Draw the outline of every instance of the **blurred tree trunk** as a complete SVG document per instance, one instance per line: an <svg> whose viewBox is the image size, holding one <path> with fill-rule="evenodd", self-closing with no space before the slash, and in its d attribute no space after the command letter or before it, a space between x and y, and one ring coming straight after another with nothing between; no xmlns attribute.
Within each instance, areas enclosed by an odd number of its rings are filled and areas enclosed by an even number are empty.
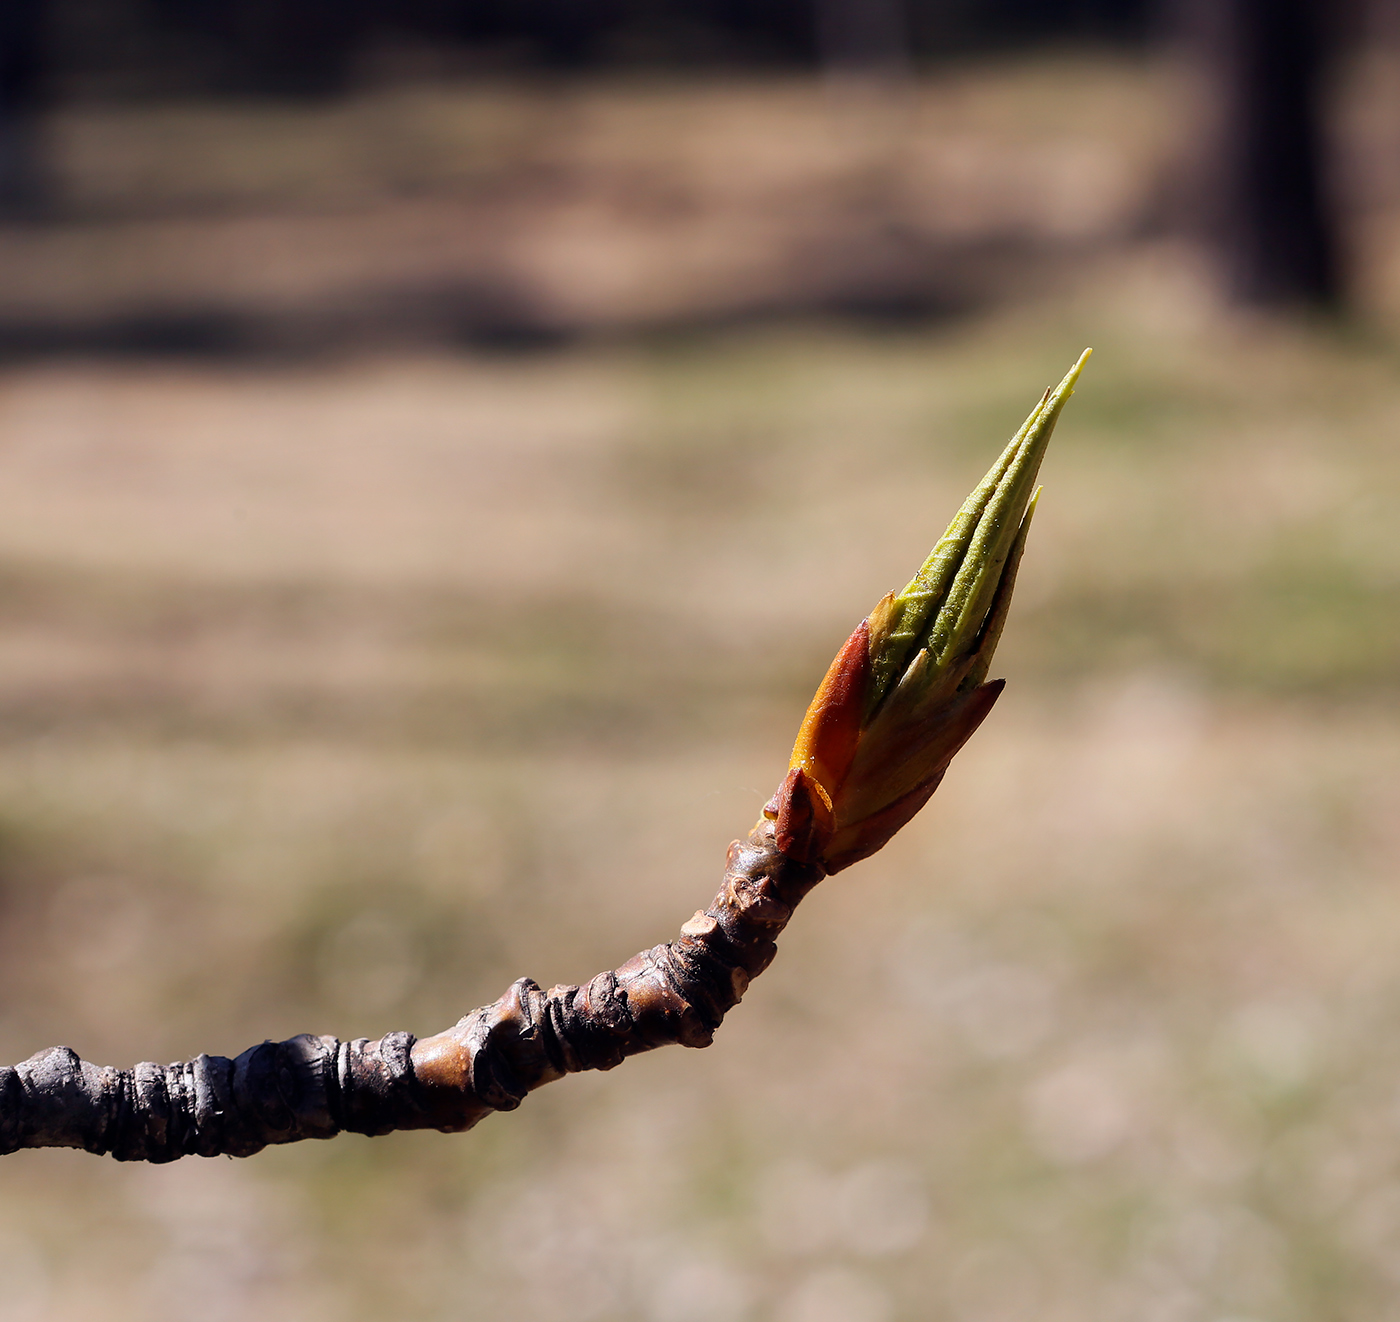
<svg viewBox="0 0 1400 1322"><path fill-rule="evenodd" d="M1337 218L1328 187L1322 96L1330 45L1321 0L1182 0L1187 42L1206 77L1213 102L1214 122L1205 142L1205 217L1209 234L1221 256L1230 292L1241 301L1266 305L1335 306L1342 297Z"/></svg>
<svg viewBox="0 0 1400 1322"><path fill-rule="evenodd" d="M909 26L904 0L815 0L817 48L823 67L830 73L884 78L905 76L910 66Z"/></svg>
<svg viewBox="0 0 1400 1322"><path fill-rule="evenodd" d="M0 0L0 216L29 215L41 208L45 192L39 140L39 100L42 59L41 36L41 0Z"/></svg>

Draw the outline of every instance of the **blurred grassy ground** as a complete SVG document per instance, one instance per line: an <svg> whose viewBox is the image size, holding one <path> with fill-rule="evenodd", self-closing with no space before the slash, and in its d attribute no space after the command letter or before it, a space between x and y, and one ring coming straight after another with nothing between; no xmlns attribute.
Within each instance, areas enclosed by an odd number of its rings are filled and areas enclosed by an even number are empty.
<svg viewBox="0 0 1400 1322"><path fill-rule="evenodd" d="M576 1322L1021 1322L1309 1322L1392 1318L1400 1268L1400 894L1399 354L1386 334L1244 321L1219 312L1189 254L1164 241L1129 237L1083 258L1070 285L943 323L877 328L802 321L581 343L528 354L417 350L295 362L57 359L5 369L0 396L0 1056L11 1061L59 1041L112 1064L238 1050L268 1035L437 1030L526 972L544 982L581 980L665 936L714 890L726 843L758 815L820 670L863 610L907 577L1002 441L1086 342L1097 351L1046 464L1046 491L999 665L1008 694L926 811L885 853L813 894L765 975L706 1054L671 1051L554 1087L468 1136L348 1137L232 1161L135 1170L75 1153L19 1153L0 1165L0 1319L572 1319Z"/></svg>
<svg viewBox="0 0 1400 1322"><path fill-rule="evenodd" d="M960 71L886 95L834 93L808 78L690 80L659 76L631 80L388 88L328 106L75 107L52 117L47 135L58 202L51 225L0 231L0 352L24 345L271 347L283 354L315 346L399 342L527 343L817 310L948 311L1014 292L1091 247L1135 229L1153 208L1160 167L1185 128L1163 110L1182 99L1181 79L1141 62L1068 58Z"/></svg>

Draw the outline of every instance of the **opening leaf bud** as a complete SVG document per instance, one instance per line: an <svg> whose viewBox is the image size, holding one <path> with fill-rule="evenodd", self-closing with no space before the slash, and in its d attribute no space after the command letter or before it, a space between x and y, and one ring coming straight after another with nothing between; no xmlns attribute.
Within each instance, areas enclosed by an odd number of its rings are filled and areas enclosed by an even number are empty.
<svg viewBox="0 0 1400 1322"><path fill-rule="evenodd" d="M954 756L985 717L1001 692L1003 681L985 682L1007 615L1016 576L1039 493L1035 483L1050 436L1091 351L1086 350L1060 384L1044 395L978 487L971 493L919 571L902 592L887 594L854 632L831 665L806 714L791 756L789 776L764 813L778 821L780 847L834 872L876 851L927 802Z"/></svg>

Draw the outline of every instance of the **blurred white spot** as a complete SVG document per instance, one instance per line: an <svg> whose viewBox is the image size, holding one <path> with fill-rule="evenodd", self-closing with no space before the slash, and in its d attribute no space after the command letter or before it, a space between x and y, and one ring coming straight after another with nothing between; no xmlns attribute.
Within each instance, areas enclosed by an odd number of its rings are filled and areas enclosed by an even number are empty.
<svg viewBox="0 0 1400 1322"><path fill-rule="evenodd" d="M925 1235L929 1218L928 1196L917 1175L889 1161L875 1161L856 1166L845 1173L829 1174L805 1163L793 1162L777 1165L760 1184L757 1193L758 1210L764 1234L775 1249L792 1254L814 1254L838 1250L872 1258L909 1251Z"/></svg>
<svg viewBox="0 0 1400 1322"><path fill-rule="evenodd" d="M0 1322L39 1322L46 1317L50 1290L49 1272L38 1248L26 1237L15 1231L0 1230Z"/></svg>
<svg viewBox="0 0 1400 1322"><path fill-rule="evenodd" d="M162 1228L165 1243L152 1264L146 1281L147 1315L169 1322L234 1322L253 1316L276 1317L278 1303L283 1299L300 1234L283 1191L277 1197L231 1163L187 1160L141 1172L135 1185L147 1214Z"/></svg>
<svg viewBox="0 0 1400 1322"><path fill-rule="evenodd" d="M414 852L424 872L450 883L456 893L465 893L477 898L486 898L496 893L508 874L509 865L501 826L484 813L455 805L453 810L439 814L420 829L414 841Z"/></svg>
<svg viewBox="0 0 1400 1322"><path fill-rule="evenodd" d="M1041 1043L1052 1031L1056 1018L1055 985L1042 970L1023 964L989 959L968 943L945 934L913 930L900 943L899 957L890 967L899 995L909 998L952 1025L968 1044L981 1055L995 1059L1024 1055Z"/></svg>
<svg viewBox="0 0 1400 1322"><path fill-rule="evenodd" d="M648 1316L655 1322L737 1322L748 1314L751 1300L751 1290L746 1280L727 1264L718 1260L696 1260L671 1268L657 1290Z"/></svg>
<svg viewBox="0 0 1400 1322"><path fill-rule="evenodd" d="M889 1297L868 1278L844 1268L827 1268L812 1274L784 1299L776 1312L777 1322L885 1322L893 1315Z"/></svg>
<svg viewBox="0 0 1400 1322"><path fill-rule="evenodd" d="M91 876L73 879L63 884L54 894L50 903L49 916L57 945L63 956L80 969L94 973L108 971L128 962L141 951L151 928L148 906L132 883L118 876Z"/></svg>
<svg viewBox="0 0 1400 1322"><path fill-rule="evenodd" d="M1134 1252L1137 1258L1134 1274L1154 1291L1176 1284L1203 1294L1219 1293L1222 1287L1237 1295L1271 1297L1284 1287L1282 1277L1287 1251L1276 1229L1243 1207L1213 1201L1209 1206L1186 1206L1170 1217L1145 1227ZM1201 1316L1198 1308L1191 1316Z"/></svg>
<svg viewBox="0 0 1400 1322"><path fill-rule="evenodd" d="M1053 1024L1050 981L1029 967L1001 964L978 967L950 984L942 994L946 1010L970 1045L984 1055L994 1058L1024 1055L1046 1038Z"/></svg>
<svg viewBox="0 0 1400 1322"><path fill-rule="evenodd" d="M1042 1078L1031 1087L1026 1098L1028 1136L1040 1154L1059 1165L1076 1165L1106 1156L1126 1138L1131 1128L1130 1108L1116 1080L1100 1067L1085 1061L1066 1066Z"/></svg>
<svg viewBox="0 0 1400 1322"><path fill-rule="evenodd" d="M1400 1185L1391 1183L1374 1190L1345 1215L1350 1241L1378 1267L1392 1285L1400 1284Z"/></svg>
<svg viewBox="0 0 1400 1322"><path fill-rule="evenodd" d="M490 1218L493 1265L505 1265L517 1279L524 1302L519 1315L529 1317L567 1317L573 1322L593 1322L625 1312L631 1266L626 1235L636 1230L619 1220L614 1210L584 1203L588 1190L585 1184L569 1189L547 1184L525 1189Z"/></svg>
<svg viewBox="0 0 1400 1322"><path fill-rule="evenodd" d="M1224 1045L1228 1056L1245 1067L1270 1089L1280 1092L1292 1091L1304 1085L1313 1074L1317 1063L1319 1030L1317 1009L1308 1002L1259 1001L1244 1006L1234 1014L1224 1030Z"/></svg>
<svg viewBox="0 0 1400 1322"><path fill-rule="evenodd" d="M944 1286L949 1312L959 1322L1019 1322L1041 1315L1045 1293L1044 1285L1031 1254L1015 1251L1003 1244L980 1244L971 1250L960 1254L950 1265Z"/></svg>
<svg viewBox="0 0 1400 1322"><path fill-rule="evenodd" d="M1113 682L1097 692L1086 692L1084 729L1055 782L1051 801L1059 800L1050 822L1061 821L1060 832L1092 832L1095 848L1090 857L1119 866L1105 848L1128 845L1146 831L1191 829L1189 806L1197 755L1207 729L1209 710L1200 692L1182 677L1164 672L1145 671Z"/></svg>
<svg viewBox="0 0 1400 1322"><path fill-rule="evenodd" d="M1160 1251L1164 1259L1186 1278L1197 1282L1206 1280L1219 1262L1229 1237L1229 1223L1223 1210L1204 1208L1192 1208L1181 1214L1169 1227L1162 1240Z"/></svg>
<svg viewBox="0 0 1400 1322"><path fill-rule="evenodd" d="M353 1010L371 1012L386 1009L398 1004L414 987L422 976L414 940L397 919L381 911L371 910L359 913L331 936L320 951L319 966L323 988L332 1000Z"/></svg>
<svg viewBox="0 0 1400 1322"><path fill-rule="evenodd" d="M1211 1185L1228 1184L1242 1178L1253 1168L1254 1162L1252 1155L1215 1128L1194 1120L1186 1120L1178 1126L1175 1136L1175 1154L1184 1171L1200 1182Z"/></svg>
<svg viewBox="0 0 1400 1322"><path fill-rule="evenodd" d="M911 1249L924 1236L929 1218L928 1199L922 1183L915 1174L892 1163L876 1161L857 1166L838 1181L837 1193L842 1242L850 1251L868 1257L892 1255Z"/></svg>
<svg viewBox="0 0 1400 1322"><path fill-rule="evenodd" d="M833 1245L840 1235L836 1193L831 1178L808 1163L794 1160L777 1164L758 1180L755 1196L761 1229L772 1248L778 1251L799 1254L820 1252Z"/></svg>
<svg viewBox="0 0 1400 1322"><path fill-rule="evenodd" d="M1141 1311L1135 1315L1143 1322L1197 1322L1201 1315L1201 1301L1197 1292L1181 1282L1165 1282L1154 1286L1141 1301Z"/></svg>

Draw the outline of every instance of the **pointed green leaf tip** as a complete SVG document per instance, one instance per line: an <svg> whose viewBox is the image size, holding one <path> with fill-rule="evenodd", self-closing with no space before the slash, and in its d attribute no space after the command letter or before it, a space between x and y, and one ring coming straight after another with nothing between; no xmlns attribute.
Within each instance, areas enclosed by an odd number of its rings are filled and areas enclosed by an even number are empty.
<svg viewBox="0 0 1400 1322"><path fill-rule="evenodd" d="M1034 483L1054 426L1092 350L1087 349L1057 387L1047 391L986 476L968 498L913 580L872 618L872 678L867 721L920 652L928 651L920 683L932 689L951 679L956 690L968 688L984 680L1004 622L1017 567L1034 508Z"/></svg>

